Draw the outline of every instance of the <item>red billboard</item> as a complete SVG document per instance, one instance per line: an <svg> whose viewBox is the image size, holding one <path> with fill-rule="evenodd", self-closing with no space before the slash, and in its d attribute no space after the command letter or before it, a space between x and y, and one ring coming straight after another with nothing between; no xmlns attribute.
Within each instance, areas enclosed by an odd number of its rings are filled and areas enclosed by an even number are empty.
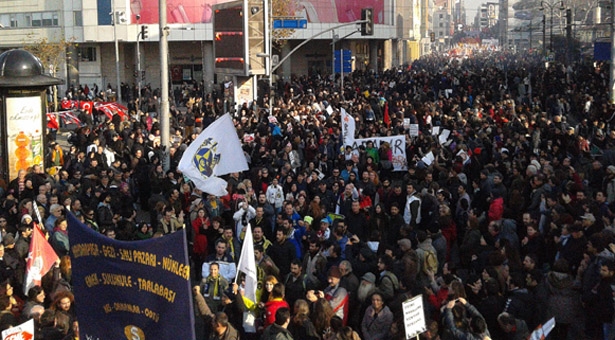
<svg viewBox="0 0 615 340"><path fill-rule="evenodd" d="M298 0L296 12L288 15L306 18L309 22L334 23L350 22L361 19L361 8L374 8L374 23L379 24L384 23L384 0ZM191 23L210 23L213 15L213 5L228 2L227 0L178 0L167 3L167 20L168 24ZM159 0L130 0L131 24L157 24L159 20ZM136 14L140 15L140 20L136 20Z"/></svg>

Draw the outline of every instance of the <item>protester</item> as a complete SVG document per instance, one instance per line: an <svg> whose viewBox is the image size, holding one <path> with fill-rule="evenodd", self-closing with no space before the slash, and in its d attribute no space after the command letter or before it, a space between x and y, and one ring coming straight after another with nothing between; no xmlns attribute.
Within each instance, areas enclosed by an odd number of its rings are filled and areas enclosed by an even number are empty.
<svg viewBox="0 0 615 340"><path fill-rule="evenodd" d="M608 296L608 263L613 259L615 144L613 121L615 107L607 100L607 66L583 60L565 65L551 60L545 68L544 56L534 51L521 55L506 51L476 51L470 56L432 54L405 66L381 72L356 71L345 75L343 92L339 78L332 82L327 75L294 76L278 82L274 107L246 105L231 113L250 170L225 176L229 194L217 196L198 191L176 169L192 139L228 110L221 90L205 95L203 83L185 82L177 94L169 123L174 142L165 149L158 143L161 124L156 117L159 91L145 86L141 104L131 101L125 118L82 114L84 126L77 130L71 150L62 150L62 142L49 148L47 157L60 167L57 175L45 174L40 167L20 171L0 200L0 230L18 235L15 245L22 259L30 234L19 223L28 217L48 232L59 254L67 254L70 235L54 225L71 210L96 232L120 231L129 224L128 235L141 239L186 229L191 258L206 279L218 262L218 277L234 280L245 227L253 230L263 301L270 301L265 275L288 285L288 295L294 302L306 297L321 314L309 313L318 337L323 338L330 322L320 316L336 314L355 329L341 327L327 334L341 337L366 332L358 325L374 295L383 294L386 306L394 313L390 336L399 335L401 303L408 297L439 287L434 293L435 304L424 303L430 330L445 334L451 320L463 322L460 303L464 295L485 314L484 324L477 318L458 330L467 336L513 335L512 329L523 322L532 328L554 316L561 324L554 332L576 339L601 334L612 319L592 317L597 309L610 310L598 296ZM557 306L571 305L570 288L578 289L586 309L574 318ZM342 107L354 122L355 149L343 143ZM443 294L447 290L461 299L443 311L441 320L431 308L451 304ZM231 333L221 315L211 336L221 339ZM16 272L4 258L0 259L0 275L12 280ZM363 302L356 321L344 301ZM70 93L73 98L98 96L98 89L86 95L76 87ZM289 317L290 324L306 325L305 313ZM115 160L106 162L100 152L112 148ZM170 153L169 172L161 169L166 150ZM40 219L34 212L31 201L36 200L43 209ZM210 286L205 291L222 299L224 294ZM132 224L126 223L131 208L138 212ZM418 136L410 134L409 124L418 124ZM56 317L43 318L48 329ZM444 268L457 270L452 278ZM97 150L86 154L89 145ZM213 313L221 306L216 300ZM530 301L543 301L538 307Z"/></svg>

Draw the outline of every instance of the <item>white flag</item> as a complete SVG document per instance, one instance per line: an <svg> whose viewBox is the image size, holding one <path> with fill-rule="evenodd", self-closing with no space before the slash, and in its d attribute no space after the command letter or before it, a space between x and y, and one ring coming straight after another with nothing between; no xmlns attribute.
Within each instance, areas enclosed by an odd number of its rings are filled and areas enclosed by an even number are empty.
<svg viewBox="0 0 615 340"><path fill-rule="evenodd" d="M348 145L352 146L354 143L355 138L354 138L356 126L355 128L355 121L353 117L349 114L348 114L344 108L341 108L341 120L342 128L343 142L343 146L348 146Z"/></svg>
<svg viewBox="0 0 615 340"><path fill-rule="evenodd" d="M250 224L247 224L244 240L238 265L238 271L242 272L246 275L245 280L245 292L244 297L253 303L257 303L256 296L257 284L258 282L257 271L254 254L254 247L252 233Z"/></svg>
<svg viewBox="0 0 615 340"><path fill-rule="evenodd" d="M245 157L235 128L229 114L225 114L204 130L190 145L185 151L180 161L178 168L184 175L194 182L197 188L203 191L216 196L223 196L227 194L226 188L227 184L226 181L218 177L229 173L248 170L248 165Z"/></svg>
<svg viewBox="0 0 615 340"><path fill-rule="evenodd" d="M15 327L9 328L3 331L2 332L2 340L29 340L34 339L34 321L35 320L31 319Z"/></svg>

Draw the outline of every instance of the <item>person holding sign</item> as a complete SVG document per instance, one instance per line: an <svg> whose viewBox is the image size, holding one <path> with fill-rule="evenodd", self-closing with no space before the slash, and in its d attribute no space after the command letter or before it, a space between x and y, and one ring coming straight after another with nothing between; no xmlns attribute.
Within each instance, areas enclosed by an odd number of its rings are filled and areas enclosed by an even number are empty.
<svg viewBox="0 0 615 340"><path fill-rule="evenodd" d="M446 304L443 319L443 325L446 330L451 333L452 337L456 339L479 340L484 340L491 339L485 320L475 307L470 304L463 298L451 300Z"/></svg>

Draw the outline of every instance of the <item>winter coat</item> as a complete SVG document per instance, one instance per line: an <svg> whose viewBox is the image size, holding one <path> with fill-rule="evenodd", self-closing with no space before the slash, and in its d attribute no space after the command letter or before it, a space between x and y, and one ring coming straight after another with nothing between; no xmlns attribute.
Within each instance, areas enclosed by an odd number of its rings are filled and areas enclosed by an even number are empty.
<svg viewBox="0 0 615 340"><path fill-rule="evenodd" d="M261 340L293 340L292 334L285 328L282 327L276 324L272 324L272 325L266 328L262 336L261 335Z"/></svg>
<svg viewBox="0 0 615 340"><path fill-rule="evenodd" d="M569 274L556 272L549 272L544 281L544 285L547 295L548 293L546 308L547 308L544 320L554 317L557 324L570 324L577 320L581 306L580 294L573 286L574 282L573 278Z"/></svg>

